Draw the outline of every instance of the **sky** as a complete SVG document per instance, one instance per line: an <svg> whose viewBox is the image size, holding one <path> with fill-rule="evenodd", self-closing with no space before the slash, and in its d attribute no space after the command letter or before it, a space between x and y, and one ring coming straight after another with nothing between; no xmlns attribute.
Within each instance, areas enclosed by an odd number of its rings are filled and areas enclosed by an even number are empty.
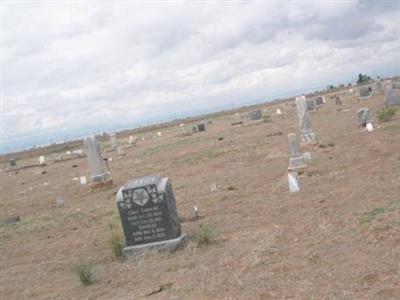
<svg viewBox="0 0 400 300"><path fill-rule="evenodd" d="M141 126L162 121L282 98L325 87L330 84L355 82L359 73L382 77L400 75L400 1L211 1L166 1L162 2L104 1L91 2L75 1L6 1L1 1L1 153L101 132Z"/></svg>

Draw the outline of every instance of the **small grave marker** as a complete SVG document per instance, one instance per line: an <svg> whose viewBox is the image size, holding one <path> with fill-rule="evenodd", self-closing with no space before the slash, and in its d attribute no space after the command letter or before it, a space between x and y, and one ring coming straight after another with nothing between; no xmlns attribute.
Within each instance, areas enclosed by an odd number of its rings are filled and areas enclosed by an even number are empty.
<svg viewBox="0 0 400 300"><path fill-rule="evenodd" d="M307 110L310 112L314 112L316 110L316 106L314 100L307 100L306 102L307 106Z"/></svg>
<svg viewBox="0 0 400 300"><path fill-rule="evenodd" d="M358 125L364 127L366 127L367 124L372 122L371 114L368 108L362 108L357 111L357 117Z"/></svg>
<svg viewBox="0 0 400 300"><path fill-rule="evenodd" d="M386 90L385 97L385 103L386 107L393 107L400 106L400 98L399 94L390 87Z"/></svg>
<svg viewBox="0 0 400 300"><path fill-rule="evenodd" d="M255 110L257 111L253 111L249 113L250 120L254 122L255 121L261 121L262 119L262 111L260 110Z"/></svg>
<svg viewBox="0 0 400 300"><path fill-rule="evenodd" d="M288 170L295 170L302 169L306 167L306 163L303 154L301 153L299 145L297 141L296 136L294 133L289 133L288 135L289 151L289 165Z"/></svg>
<svg viewBox="0 0 400 300"><path fill-rule="evenodd" d="M325 104L326 101L324 96L319 96L315 98L315 101L316 105L320 106L321 105Z"/></svg>
<svg viewBox="0 0 400 300"><path fill-rule="evenodd" d="M288 179L289 191L290 193L294 193L300 191L300 187L298 179L298 174L295 172L289 172L288 175Z"/></svg>
<svg viewBox="0 0 400 300"><path fill-rule="evenodd" d="M371 91L370 87L366 86L361 86L359 89L359 99L362 100L369 99L371 96Z"/></svg>

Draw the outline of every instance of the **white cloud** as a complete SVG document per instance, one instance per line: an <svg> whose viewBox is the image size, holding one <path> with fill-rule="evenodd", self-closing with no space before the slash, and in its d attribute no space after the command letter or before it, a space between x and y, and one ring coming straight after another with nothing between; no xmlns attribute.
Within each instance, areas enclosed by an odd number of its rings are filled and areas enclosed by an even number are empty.
<svg viewBox="0 0 400 300"><path fill-rule="evenodd" d="M107 128L115 124L120 125L154 119L202 108L267 98L330 83L347 81L361 72L379 75L400 70L400 5L393 2L379 5L375 3L354 1L332 2L314 2L222 3L117 3L45 3L39 4L5 3L2 20L4 33L3 58L4 91L3 95L4 139L62 130L66 132L95 126Z"/></svg>

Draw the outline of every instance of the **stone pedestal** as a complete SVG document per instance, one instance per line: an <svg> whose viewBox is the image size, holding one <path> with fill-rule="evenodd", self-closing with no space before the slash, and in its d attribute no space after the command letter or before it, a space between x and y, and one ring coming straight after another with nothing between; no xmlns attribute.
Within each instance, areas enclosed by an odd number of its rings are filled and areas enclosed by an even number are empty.
<svg viewBox="0 0 400 300"><path fill-rule="evenodd" d="M185 247L188 241L188 238L186 234L183 234L177 238L163 241L150 243L141 245L131 246L125 247L122 252L124 258L127 258L140 255L147 251L160 251L160 252L164 251L171 252L182 249Z"/></svg>

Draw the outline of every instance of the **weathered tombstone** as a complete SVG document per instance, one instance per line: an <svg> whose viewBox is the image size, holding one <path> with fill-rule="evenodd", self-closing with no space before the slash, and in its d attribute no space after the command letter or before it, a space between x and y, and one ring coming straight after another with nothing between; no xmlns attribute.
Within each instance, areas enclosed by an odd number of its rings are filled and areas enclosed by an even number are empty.
<svg viewBox="0 0 400 300"><path fill-rule="evenodd" d="M89 136L84 139L84 147L87 154L91 175L92 184L96 186L98 185L101 186L107 183L113 183L109 172L107 172L101 155L100 146L95 136Z"/></svg>
<svg viewBox="0 0 400 300"><path fill-rule="evenodd" d="M306 102L307 106L307 110L310 112L314 112L316 110L316 106L314 100L307 100Z"/></svg>
<svg viewBox="0 0 400 300"><path fill-rule="evenodd" d="M253 121L258 121L262 120L262 114L261 110L255 110L257 111L253 111L249 113L250 120Z"/></svg>
<svg viewBox="0 0 400 300"><path fill-rule="evenodd" d="M126 246L123 250L124 257L140 254L147 250L160 250L173 251L184 247L187 241L187 236L181 233L181 228L171 184L168 178L162 178L158 176L149 176L129 181L121 188L117 194L117 204L126 241Z"/></svg>
<svg viewBox="0 0 400 300"><path fill-rule="evenodd" d="M341 106L343 104L339 96L337 94L335 97L335 105L340 105Z"/></svg>
<svg viewBox="0 0 400 300"><path fill-rule="evenodd" d="M56 199L56 206L60 207L64 205L64 198L62 196L58 195L57 194L55 201Z"/></svg>
<svg viewBox="0 0 400 300"><path fill-rule="evenodd" d="M80 176L79 179L81 185L86 185L87 183L87 181L86 176Z"/></svg>
<svg viewBox="0 0 400 300"><path fill-rule="evenodd" d="M9 162L11 168L17 167L16 166L16 159L10 159Z"/></svg>
<svg viewBox="0 0 400 300"><path fill-rule="evenodd" d="M359 89L359 99L362 100L367 99L371 97L371 92L368 86L361 86Z"/></svg>
<svg viewBox="0 0 400 300"><path fill-rule="evenodd" d="M193 134L198 133L198 129L197 126L193 126L192 128L192 132Z"/></svg>
<svg viewBox="0 0 400 300"><path fill-rule="evenodd" d="M297 141L296 136L293 132L288 134L289 152L289 165L288 170L296 170L301 169L306 167L306 163L302 153L301 153L299 145Z"/></svg>
<svg viewBox="0 0 400 300"><path fill-rule="evenodd" d="M323 105L326 101L325 102L325 97L323 96L319 96L315 98L315 101L316 105L321 106L319 105Z"/></svg>
<svg viewBox="0 0 400 300"><path fill-rule="evenodd" d="M369 109L365 108L362 108L357 111L357 117L358 125L364 127L366 127L367 124L372 122L371 114L370 113Z"/></svg>
<svg viewBox="0 0 400 300"><path fill-rule="evenodd" d="M109 134L111 147L112 150L116 150L119 145L116 138L116 133L114 132L112 132Z"/></svg>
<svg viewBox="0 0 400 300"><path fill-rule="evenodd" d="M395 90L400 89L400 82L392 82L392 87L391 85L392 89L397 89Z"/></svg>
<svg viewBox="0 0 400 300"><path fill-rule="evenodd" d="M15 216L8 218L3 221L3 224L15 224L19 222L21 220L19 216Z"/></svg>
<svg viewBox="0 0 400 300"><path fill-rule="evenodd" d="M198 132L206 131L206 128L205 123L201 123L197 125Z"/></svg>
<svg viewBox="0 0 400 300"><path fill-rule="evenodd" d="M311 127L310 119L308 113L306 105L306 100L305 96L299 96L301 97L296 97L295 103L296 101L297 110L299 121L301 132L301 141L303 144L307 144L316 143L317 141L316 136L312 130Z"/></svg>
<svg viewBox="0 0 400 300"><path fill-rule="evenodd" d="M120 157L125 156L125 152L122 147L123 146L118 146L116 149L117 153L117 157Z"/></svg>
<svg viewBox="0 0 400 300"><path fill-rule="evenodd" d="M399 94L390 87L386 90L385 97L385 103L386 107L391 107L400 106L400 98Z"/></svg>
<svg viewBox="0 0 400 300"><path fill-rule="evenodd" d="M39 165L43 167L43 166L47 166L46 165L45 157L43 155L39 157L38 162L39 160Z"/></svg>
<svg viewBox="0 0 400 300"><path fill-rule="evenodd" d="M300 187L298 179L298 174L295 172L289 172L288 174L288 178L289 192L292 193L300 191Z"/></svg>
<svg viewBox="0 0 400 300"><path fill-rule="evenodd" d="M279 115L283 114L282 113L280 108L277 108L276 110L276 114Z"/></svg>

